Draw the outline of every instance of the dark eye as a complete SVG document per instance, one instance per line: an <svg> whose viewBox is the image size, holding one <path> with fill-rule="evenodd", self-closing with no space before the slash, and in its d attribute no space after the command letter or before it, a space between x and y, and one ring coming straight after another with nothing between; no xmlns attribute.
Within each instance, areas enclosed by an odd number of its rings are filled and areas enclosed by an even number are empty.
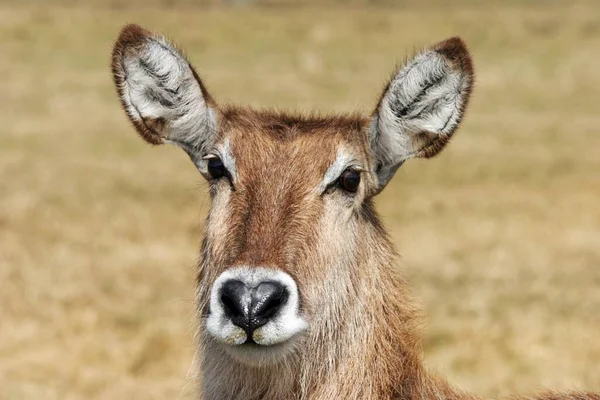
<svg viewBox="0 0 600 400"><path fill-rule="evenodd" d="M339 178L338 183L340 187L348 192L352 193L356 192L360 183L360 172L356 170L352 169L346 169Z"/></svg>
<svg viewBox="0 0 600 400"><path fill-rule="evenodd" d="M227 171L221 159L216 156L211 156L208 160L207 169L209 174L212 179L218 179L226 175Z"/></svg>

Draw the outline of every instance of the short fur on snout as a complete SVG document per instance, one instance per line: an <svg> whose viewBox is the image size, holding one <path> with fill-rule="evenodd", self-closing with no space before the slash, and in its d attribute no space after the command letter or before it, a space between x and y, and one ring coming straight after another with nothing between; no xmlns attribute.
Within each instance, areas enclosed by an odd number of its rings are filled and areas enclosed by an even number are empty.
<svg viewBox="0 0 600 400"><path fill-rule="evenodd" d="M202 399L296 399L319 400L344 399L475 399L423 368L417 311L396 265L396 254L375 211L372 198L383 190L401 164L413 158L430 158L443 150L460 124L468 104L474 80L472 60L462 39L450 38L418 53L395 71L371 114L331 116L307 115L218 105L183 54L164 38L133 24L124 27L115 45L112 58L113 78L123 107L140 136L152 144L173 144L183 149L208 182L212 204L207 217L198 266L197 302L199 319L198 342L199 379ZM232 277L256 286L254 277L264 273L271 278L282 275L297 297L286 319L276 318L266 323L261 337L248 348L247 339L225 315L221 296L221 282ZM576 392L559 395L565 399L600 400L597 394ZM555 394L538 396L547 400L560 397ZM289 330L297 322L302 329Z"/></svg>

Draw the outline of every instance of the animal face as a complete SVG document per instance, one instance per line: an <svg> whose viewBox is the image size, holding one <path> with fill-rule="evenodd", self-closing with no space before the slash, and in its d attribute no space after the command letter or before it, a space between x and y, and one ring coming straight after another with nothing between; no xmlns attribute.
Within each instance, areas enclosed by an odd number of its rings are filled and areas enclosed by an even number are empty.
<svg viewBox="0 0 600 400"><path fill-rule="evenodd" d="M418 55L398 70L384 91L374 112L369 116L305 117L273 112L231 107L218 107L188 62L167 40L132 24L123 29L113 51L113 72L116 86L125 111L142 137L152 144L170 143L183 148L208 182L212 204L207 220L201 254L198 288L198 302L204 338L220 346L237 361L250 365L273 363L296 351L305 337L325 323L334 324L343 320L348 297L361 283L361 277L371 272L359 266L369 263L365 246L377 246L364 240L368 232L378 231L371 199L384 188L400 165L410 158L435 156L444 146L457 128L467 104L473 80L471 60L460 38L449 39Z"/></svg>
<svg viewBox="0 0 600 400"><path fill-rule="evenodd" d="M364 122L361 118L309 119L259 112L231 110L224 112L221 136L208 152L205 176L209 182L213 205L207 220L203 254L204 272L199 283L210 288L209 302L204 310L207 332L216 339L229 345L234 354L251 362L258 359L262 361L290 349L296 338L306 330L312 315L323 311L326 293L315 290L314 279L324 282L329 274L356 257L358 228L358 216L377 184L373 162L365 148Z"/></svg>

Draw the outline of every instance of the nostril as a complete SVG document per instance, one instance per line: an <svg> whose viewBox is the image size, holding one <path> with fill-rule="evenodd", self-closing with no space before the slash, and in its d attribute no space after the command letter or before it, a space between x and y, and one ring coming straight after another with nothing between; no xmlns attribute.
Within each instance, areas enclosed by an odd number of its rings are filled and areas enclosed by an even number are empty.
<svg viewBox="0 0 600 400"><path fill-rule="evenodd" d="M233 299L231 299L228 295L224 294L221 297L221 301L225 309L226 314L232 317L238 317L242 315L242 311L238 309L238 308Z"/></svg>
<svg viewBox="0 0 600 400"><path fill-rule="evenodd" d="M254 317L263 321L263 325L267 320L273 317L286 301L288 296L288 293L284 286L275 282L263 282L257 286L252 295L253 310Z"/></svg>
<svg viewBox="0 0 600 400"><path fill-rule="evenodd" d="M259 308L256 312L256 317L267 318L271 318L279 309L283 303L283 296L278 296L280 297L270 299L265 302L263 306Z"/></svg>
<svg viewBox="0 0 600 400"><path fill-rule="evenodd" d="M224 308L225 314L231 318L246 317L249 300L247 294L247 289L243 282L235 280L224 282L221 292L220 300Z"/></svg>

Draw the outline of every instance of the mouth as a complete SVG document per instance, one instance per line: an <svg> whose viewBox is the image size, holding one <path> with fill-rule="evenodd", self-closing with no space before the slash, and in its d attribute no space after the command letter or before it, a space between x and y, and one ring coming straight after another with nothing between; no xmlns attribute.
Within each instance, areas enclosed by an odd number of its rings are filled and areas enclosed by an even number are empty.
<svg viewBox="0 0 600 400"><path fill-rule="evenodd" d="M298 345L299 337L296 336L284 342L268 345L259 344L252 339L248 339L241 344L235 345L226 344L221 342L220 345L228 355L238 362L251 367L258 367L276 364L293 354Z"/></svg>

